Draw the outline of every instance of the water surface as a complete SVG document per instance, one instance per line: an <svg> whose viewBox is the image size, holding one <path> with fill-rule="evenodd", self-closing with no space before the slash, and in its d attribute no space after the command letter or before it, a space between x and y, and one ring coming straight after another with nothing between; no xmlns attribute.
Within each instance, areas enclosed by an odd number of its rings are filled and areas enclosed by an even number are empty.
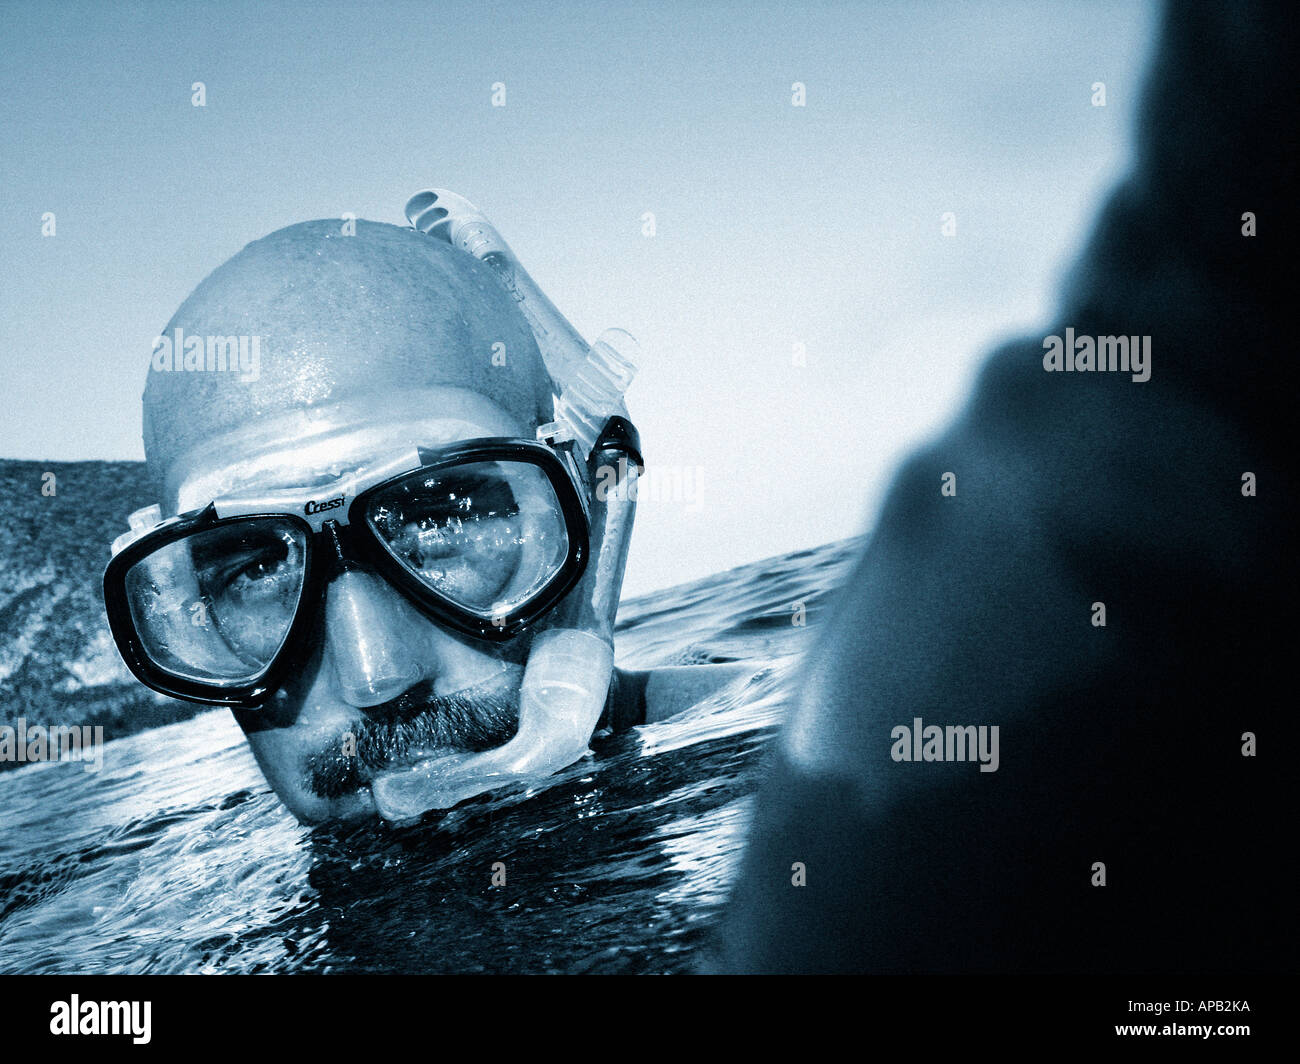
<svg viewBox="0 0 1300 1064"><path fill-rule="evenodd" d="M377 822L345 829L301 827L270 792L230 714L223 709L108 743L98 774L77 763L32 765L0 774L0 972L689 972L709 940L742 846L762 751L791 696L799 656L857 547L845 542L773 559L626 603L620 615L617 656L626 668L739 659L763 664L760 672L674 718L595 743L594 754L541 791L487 796L400 830ZM495 863L505 864L505 886L491 886ZM805 608L807 626L795 625L796 603Z"/></svg>

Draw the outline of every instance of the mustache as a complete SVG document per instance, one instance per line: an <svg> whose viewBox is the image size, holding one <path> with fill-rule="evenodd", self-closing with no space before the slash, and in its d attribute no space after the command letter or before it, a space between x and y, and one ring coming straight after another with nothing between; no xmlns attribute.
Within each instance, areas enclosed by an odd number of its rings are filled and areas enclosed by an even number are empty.
<svg viewBox="0 0 1300 1064"><path fill-rule="evenodd" d="M478 753L505 744L517 733L519 714L519 677L505 677L443 696L434 695L432 681L422 682L391 701L365 710L366 716L352 730L355 753L346 752L345 735L340 735L329 749L309 756L305 765L305 785L320 798L335 799L358 791L376 774L390 767L391 763L427 749L454 749Z"/></svg>

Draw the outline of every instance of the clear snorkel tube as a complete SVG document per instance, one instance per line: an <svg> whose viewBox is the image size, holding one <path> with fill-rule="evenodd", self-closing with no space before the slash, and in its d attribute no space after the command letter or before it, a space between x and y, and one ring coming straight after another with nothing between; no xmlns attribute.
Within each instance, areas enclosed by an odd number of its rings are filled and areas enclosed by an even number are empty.
<svg viewBox="0 0 1300 1064"><path fill-rule="evenodd" d="M556 423L539 429L539 435L559 445L570 439L580 466L584 465L593 489L590 516L592 561L582 579L533 639L520 692L520 719L517 734L503 746L483 753L435 756L414 766L375 777L370 786L379 813L388 820L406 821L432 809L447 809L470 797L510 782L537 780L581 760L603 711L613 672L613 629L636 505L636 481L642 467L635 430L627 420L622 397L635 372L636 343L622 330L607 330L590 348L532 280L500 235L472 204L454 193L430 189L411 198L405 213L415 228L459 247L492 267L531 325L548 371L557 386Z"/></svg>

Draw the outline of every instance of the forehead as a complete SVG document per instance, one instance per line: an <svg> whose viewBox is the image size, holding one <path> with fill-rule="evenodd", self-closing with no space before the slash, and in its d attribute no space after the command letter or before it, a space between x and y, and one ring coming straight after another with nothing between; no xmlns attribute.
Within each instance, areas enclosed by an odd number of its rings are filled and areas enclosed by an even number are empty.
<svg viewBox="0 0 1300 1064"><path fill-rule="evenodd" d="M326 483L394 454L417 447L430 447L481 436L534 437L537 425L526 424L482 394L462 388L424 387L393 394L369 394L321 407L310 407L248 422L187 452L166 472L163 511L173 514L200 507L222 495L249 490L286 490Z"/></svg>

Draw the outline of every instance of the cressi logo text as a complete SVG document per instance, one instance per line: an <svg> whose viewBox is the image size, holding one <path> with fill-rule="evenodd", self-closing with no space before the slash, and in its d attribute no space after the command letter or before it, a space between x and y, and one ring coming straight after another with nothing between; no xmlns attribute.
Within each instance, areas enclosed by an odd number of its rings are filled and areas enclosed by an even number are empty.
<svg viewBox="0 0 1300 1064"><path fill-rule="evenodd" d="M343 506L345 499L344 495L339 497L319 502L315 500L308 501L304 508L305 514L309 516L332 510Z"/></svg>

